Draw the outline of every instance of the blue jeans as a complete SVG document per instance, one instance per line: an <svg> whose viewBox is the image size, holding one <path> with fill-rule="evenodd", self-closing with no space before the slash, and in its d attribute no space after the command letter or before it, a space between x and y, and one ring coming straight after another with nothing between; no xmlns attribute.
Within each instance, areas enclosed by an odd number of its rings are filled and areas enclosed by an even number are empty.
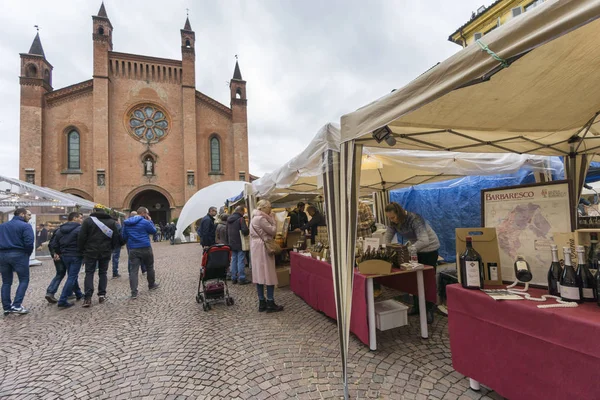
<svg viewBox="0 0 600 400"><path fill-rule="evenodd" d="M3 308L6 312L11 309L11 306L16 308L21 307L29 282L29 255L23 252L16 251L0 252L0 271L2 278L2 282L1 295ZM16 273L19 279L19 284L16 291L14 301L11 305L11 289L13 281L13 273Z"/></svg>
<svg viewBox="0 0 600 400"><path fill-rule="evenodd" d="M118 275L118 269L121 251L121 247L118 247L113 251L112 256L112 264L113 276L114 276Z"/></svg>
<svg viewBox="0 0 600 400"><path fill-rule="evenodd" d="M62 258L58 260L58 261L54 260L55 270L56 268L56 274L50 283L46 291L47 294L51 294L53 295L57 293L60 284L65 276L66 272L66 268L63 262Z"/></svg>
<svg viewBox="0 0 600 400"><path fill-rule="evenodd" d="M245 255L243 251L232 251L231 266L230 264L231 278L233 280L245 280Z"/></svg>
<svg viewBox="0 0 600 400"><path fill-rule="evenodd" d="M83 261L82 257L62 257L63 262L67 271L67 280L64 286L60 297L57 304L64 305L68 302L68 297L73 291L79 299L84 296L78 284L78 277Z"/></svg>
<svg viewBox="0 0 600 400"><path fill-rule="evenodd" d="M257 284L257 291L259 300L265 300L264 293L264 286L266 285L261 284ZM267 300L274 300L274 285L267 285Z"/></svg>

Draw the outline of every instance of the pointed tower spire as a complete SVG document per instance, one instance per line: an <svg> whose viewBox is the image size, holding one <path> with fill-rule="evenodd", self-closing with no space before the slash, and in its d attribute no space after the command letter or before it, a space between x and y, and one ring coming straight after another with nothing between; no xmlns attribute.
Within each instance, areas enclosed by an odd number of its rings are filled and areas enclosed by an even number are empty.
<svg viewBox="0 0 600 400"><path fill-rule="evenodd" d="M242 77L238 62L236 59L236 63L234 71L233 79L239 80L243 80Z"/></svg>
<svg viewBox="0 0 600 400"><path fill-rule="evenodd" d="M101 17L108 18L105 7L103 2L102 0L101 6L98 12L97 16Z"/></svg>
<svg viewBox="0 0 600 400"><path fill-rule="evenodd" d="M183 30L190 31L192 31L191 25L189 19L189 17L186 17L186 20Z"/></svg>
<svg viewBox="0 0 600 400"><path fill-rule="evenodd" d="M41 42L39 35L39 31L35 37L28 53L29 54L39 55L45 58L45 56Z"/></svg>

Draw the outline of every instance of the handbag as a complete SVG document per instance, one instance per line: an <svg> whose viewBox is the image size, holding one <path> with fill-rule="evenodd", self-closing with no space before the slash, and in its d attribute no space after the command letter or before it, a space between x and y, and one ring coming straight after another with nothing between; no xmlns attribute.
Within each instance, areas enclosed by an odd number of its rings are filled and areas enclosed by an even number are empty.
<svg viewBox="0 0 600 400"><path fill-rule="evenodd" d="M250 235L248 235L244 236L242 231L240 229L239 233L241 238L241 243L242 251L249 251L250 249Z"/></svg>
<svg viewBox="0 0 600 400"><path fill-rule="evenodd" d="M269 255L280 255L282 251L281 247L276 243L274 239L269 239L265 241L262 237L262 236L258 234L258 233L251 222L250 224L251 228L252 228L263 243Z"/></svg>

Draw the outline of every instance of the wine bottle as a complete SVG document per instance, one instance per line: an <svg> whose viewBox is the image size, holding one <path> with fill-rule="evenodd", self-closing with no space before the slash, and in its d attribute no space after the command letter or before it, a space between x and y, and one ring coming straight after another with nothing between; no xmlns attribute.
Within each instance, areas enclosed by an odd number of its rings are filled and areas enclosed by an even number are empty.
<svg viewBox="0 0 600 400"><path fill-rule="evenodd" d="M551 245L552 258L552 262L548 272L548 290L550 295L556 296L560 296L560 281L562 273L562 268L558 256L558 250L557 245Z"/></svg>
<svg viewBox="0 0 600 400"><path fill-rule="evenodd" d="M514 264L514 268L515 276L520 282L527 282L531 281L532 277L529 265L523 256L518 255L516 260Z"/></svg>
<svg viewBox="0 0 600 400"><path fill-rule="evenodd" d="M580 282L571 264L571 251L569 247L563 247L564 259L564 268L560 283L560 296L563 301L582 303L580 292Z"/></svg>
<svg viewBox="0 0 600 400"><path fill-rule="evenodd" d="M588 268L597 270L600 256L598 253L600 251L600 247L598 245L598 234L594 232L590 234L590 246L588 251L587 258Z"/></svg>
<svg viewBox="0 0 600 400"><path fill-rule="evenodd" d="M462 287L469 289L484 289L484 264L480 255L472 246L472 237L468 236L466 238L466 249L460 258L460 265L461 281Z"/></svg>
<svg viewBox="0 0 600 400"><path fill-rule="evenodd" d="M589 269L586 262L585 257L585 251L584 246L577 246L578 260L578 264L576 272L577 277L579 280L581 285L580 288L580 294L583 301L588 302L595 302L598 298L597 293L597 289L595 283L594 278Z"/></svg>

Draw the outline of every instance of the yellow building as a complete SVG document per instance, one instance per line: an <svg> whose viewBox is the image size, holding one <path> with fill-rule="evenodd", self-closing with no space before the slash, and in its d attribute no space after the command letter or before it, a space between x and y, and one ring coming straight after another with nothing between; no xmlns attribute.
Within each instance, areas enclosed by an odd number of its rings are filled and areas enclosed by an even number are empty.
<svg viewBox="0 0 600 400"><path fill-rule="evenodd" d="M537 6L543 4L544 0L497 0L488 7L482 6L476 11L472 13L471 19L449 36L449 41L465 47L473 43L495 29L513 18L518 18L528 11Z"/></svg>

